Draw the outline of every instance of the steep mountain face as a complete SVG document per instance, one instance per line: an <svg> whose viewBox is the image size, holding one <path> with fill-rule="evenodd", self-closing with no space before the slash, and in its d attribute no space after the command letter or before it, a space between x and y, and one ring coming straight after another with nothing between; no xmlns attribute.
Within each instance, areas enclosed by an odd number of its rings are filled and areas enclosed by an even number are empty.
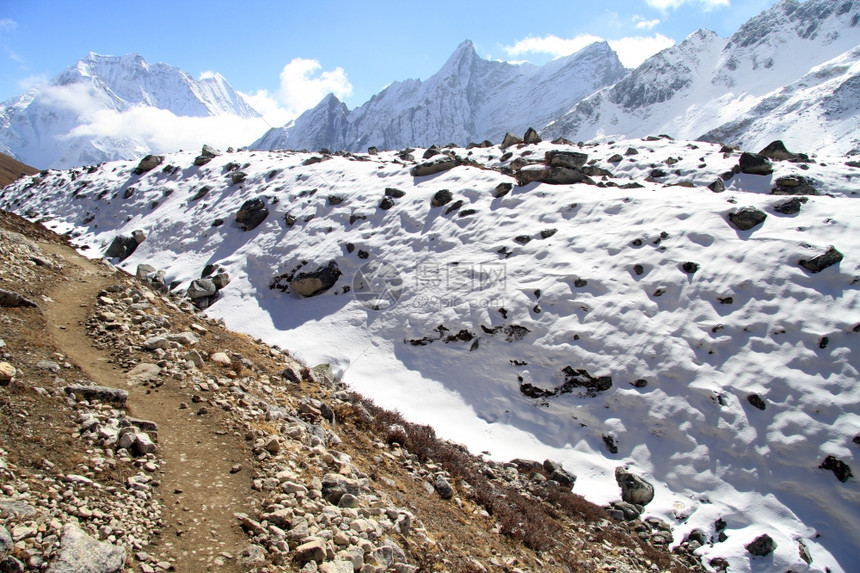
<svg viewBox="0 0 860 573"><path fill-rule="evenodd" d="M621 78L625 71L615 54L606 43L596 43L571 56L557 60L543 67L488 61L478 57L471 42L466 41L459 46L439 72L426 81L412 80L394 83L360 107L350 111L330 95L317 106L283 128L273 129L251 147L257 149L329 149L359 151L373 145L381 149L393 149L413 145L428 146L434 143L455 143L463 145L471 141L500 140L507 131L522 132L531 125L543 125L567 109L572 103Z"/></svg>
<svg viewBox="0 0 860 573"><path fill-rule="evenodd" d="M547 137L562 136L575 140L585 140L605 135L641 135L658 132L684 138L721 139L756 149L780 137L791 145L804 146L814 142L817 148L845 152L858 147L858 127L832 117L835 96L847 110L858 105L850 86L856 82L857 72L852 54L860 41L860 3L828 0L810 0L801 4L793 0L785 0L747 22L728 40L720 39L712 32L700 30L678 45L653 56L621 81L584 99L543 131ZM811 133L839 133L819 141Z"/></svg>
<svg viewBox="0 0 860 573"><path fill-rule="evenodd" d="M149 64L140 55L106 56L91 53L53 79L49 84L31 89L21 96L5 101L0 108L0 148L23 162L40 167L67 167L118 159L139 157L156 149L147 141L134 135L124 135L91 133L81 128L105 112L123 113L144 108L163 110L178 116L199 118L217 116L231 116L244 119L261 117L229 85L224 78L218 75L196 80L180 69L163 63Z"/></svg>

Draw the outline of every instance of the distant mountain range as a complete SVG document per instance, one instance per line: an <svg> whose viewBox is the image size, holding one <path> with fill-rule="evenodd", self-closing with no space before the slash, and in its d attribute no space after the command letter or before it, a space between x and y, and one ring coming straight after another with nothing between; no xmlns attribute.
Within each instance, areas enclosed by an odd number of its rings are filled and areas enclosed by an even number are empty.
<svg viewBox="0 0 860 573"><path fill-rule="evenodd" d="M127 112L133 109L148 109L163 110L182 117L204 117L231 116L248 119L261 117L218 73L197 81L181 69L163 63L149 64L140 55L108 56L92 53L68 68L45 85L36 87L0 105L0 150L23 162L40 168L77 166L111 160L139 157L156 150L150 142L132 133L127 135L75 133L105 112Z"/></svg>
<svg viewBox="0 0 860 573"><path fill-rule="evenodd" d="M654 55L634 70L625 69L606 42L593 44L576 53L541 66L490 61L480 58L469 40L463 42L438 72L426 80L397 81L352 111L331 93L316 106L282 127L272 128L249 146L258 150L290 149L366 151L370 146L386 149L501 140L508 131L518 134L533 126L546 138L562 137L575 141L664 133L680 138L731 143L754 149L780 138L791 148L860 154L860 2L825 0L783 0L745 23L731 38L724 39L705 29L693 33L682 43ZM46 84L0 104L0 151L36 167L68 167L173 150L174 142L159 138L158 133L143 138L132 129L94 130L89 125L100 113L163 110L179 117L257 118L261 116L218 74L197 81L180 69L164 64L149 64L139 55L116 57L91 54Z"/></svg>

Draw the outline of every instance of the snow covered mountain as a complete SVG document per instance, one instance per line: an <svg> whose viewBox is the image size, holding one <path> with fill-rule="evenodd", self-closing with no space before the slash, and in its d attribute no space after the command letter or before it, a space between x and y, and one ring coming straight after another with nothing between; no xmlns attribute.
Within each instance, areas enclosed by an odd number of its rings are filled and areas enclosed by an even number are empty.
<svg viewBox="0 0 860 573"><path fill-rule="evenodd" d="M557 117L574 102L621 78L625 70L606 42L592 44L577 53L540 67L529 64L516 65L481 59L469 40L459 46L441 69L426 81L412 80L394 83L363 105L351 111L332 95L327 96L321 103L284 127L272 129L250 147L257 149L328 149L362 151L371 146L388 149L453 142L460 145L489 139L499 141L509 129L520 133L532 125L542 125Z"/></svg>
<svg viewBox="0 0 860 573"><path fill-rule="evenodd" d="M854 571L860 558L860 463L860 260L860 162L806 148L769 163L715 144L653 137L573 146L549 144L443 150L419 165L395 152L326 155L297 152L234 152L196 166L197 151L167 155L162 164L142 173L135 161L27 177L0 191L0 207L42 219L99 258L120 234L137 249L120 264L131 273L143 262L165 272L162 279L235 328L288 349L311 364L328 363L355 389L416 422L433 424L438 434L503 461L517 458L558 460L577 478L572 490L604 505L619 499L614 470L622 466L653 484L655 495L631 529L653 532L645 518L656 517L673 525L669 544L694 548L712 570L737 572ZM203 271L220 278L210 291L191 285ZM555 176L585 182L550 185L539 180ZM751 543L766 534L773 543Z"/></svg>
<svg viewBox="0 0 860 573"><path fill-rule="evenodd" d="M223 77L217 74L197 80L178 68L163 63L149 64L140 55L108 56L91 54L65 70L46 85L37 87L0 105L0 150L25 163L42 168L76 166L109 160L138 158L148 153L171 150L171 137L136 128L153 128L153 123L169 123L171 118L199 118L222 117L251 120L261 117L230 86ZM182 130L184 125L174 122L171 129Z"/></svg>
<svg viewBox="0 0 860 573"><path fill-rule="evenodd" d="M654 55L621 81L584 99L542 132L546 137L563 136L573 140L587 140L602 136L666 133L682 138L733 143L756 149L775 139L783 139L789 146L831 149L837 152L860 151L860 98L857 93L860 40L860 3L829 0L784 0L744 24L732 37L726 40L707 30L697 31L680 44Z"/></svg>
<svg viewBox="0 0 860 573"><path fill-rule="evenodd" d="M529 126L537 128L545 139L563 137L573 141L586 141L599 137L636 137L662 132L679 138L723 141L756 149L775 139L783 139L789 145L841 152L860 151L860 103L857 59L860 48L860 2L826 0L783 0L750 20L727 40L708 30L698 30L680 44L656 54L634 70L624 70L607 44L600 43L541 67L480 60L469 41L461 44L441 70L426 81L396 82L353 111L330 95L314 108L284 127L272 129L251 146L256 149L322 149L363 151L372 145L384 150L452 142L461 145L486 139L499 143L506 131L521 133Z"/></svg>

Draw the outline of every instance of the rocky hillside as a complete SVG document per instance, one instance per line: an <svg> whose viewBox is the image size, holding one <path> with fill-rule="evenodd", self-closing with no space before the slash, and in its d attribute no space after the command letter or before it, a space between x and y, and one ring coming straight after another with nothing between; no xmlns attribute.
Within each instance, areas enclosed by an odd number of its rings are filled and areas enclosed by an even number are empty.
<svg viewBox="0 0 860 573"><path fill-rule="evenodd" d="M11 214L0 211L0 469L0 567L3 571L98 572L143 571L398 571L702 571L689 553L708 539L694 534L671 553L666 550L674 538L669 524L653 518L639 520L641 506L654 491L644 480L621 469L606 485L618 499L611 509L597 507L571 492L572 478L557 462L518 459L503 464L470 455L459 445L438 439L431 428L410 423L349 390L326 365L305 366L284 349L226 330L220 321L202 316L192 304L147 277L144 267L136 279L105 262L82 259L57 235Z"/></svg>

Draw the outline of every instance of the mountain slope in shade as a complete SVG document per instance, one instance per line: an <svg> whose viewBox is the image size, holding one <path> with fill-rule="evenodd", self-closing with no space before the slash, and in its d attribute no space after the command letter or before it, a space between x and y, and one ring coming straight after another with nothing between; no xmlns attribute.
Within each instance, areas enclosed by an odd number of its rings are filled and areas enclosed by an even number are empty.
<svg viewBox="0 0 860 573"><path fill-rule="evenodd" d="M619 499L614 470L621 465L655 485L655 496L642 517L657 517L673 525L672 546L679 546L692 532L706 543L696 551L715 568L723 558L733 573L852 572L860 558L860 445L860 259L859 163L804 147L809 163L774 162L772 175L728 175L721 194L707 188L739 164L741 155L716 144L654 138L566 146L554 144L443 150L463 163L447 171L417 177L395 151L374 155L244 151L216 157L202 168L192 165L197 152L171 154L165 161L178 168L134 174L135 162L115 162L94 170L52 171L38 181L28 178L0 191L0 207L40 217L98 257L118 235L143 229L147 238L121 266L132 273L141 262L151 264L184 289L210 264L219 266L233 278L206 312L225 319L230 326L297 352L311 364L330 363L352 387L415 421L434 425L438 434L503 461L519 458L557 460L577 478L572 490L602 505ZM517 184L510 172L559 151L581 153L597 184ZM333 260L342 273L327 292L307 298L297 295L289 277L327 267ZM256 198L270 211L257 227L244 232L237 222L237 211ZM838 263L813 273L801 264L827 252L832 245L844 256ZM751 555L745 547L766 532L776 543L775 552L763 558ZM765 220L743 231L729 220L745 208L757 208ZM773 194L800 190L795 183L813 187L818 194L800 197ZM245 177L233 177L238 164Z"/></svg>
<svg viewBox="0 0 860 573"><path fill-rule="evenodd" d="M252 145L254 149L328 149L360 151L370 146L387 149L452 142L462 145L472 141L500 140L508 130L522 133L530 125L541 125L558 116L574 102L619 79L625 72L616 55L605 42L593 44L575 54L540 67L527 64L517 65L480 59L469 40L459 46L441 69L426 81L412 80L394 83L351 112L332 95L285 127L273 129Z"/></svg>
<svg viewBox="0 0 860 573"><path fill-rule="evenodd" d="M760 148L777 137L789 144L845 152L855 149L860 141L860 123L856 117L860 104L850 87L858 80L855 51L860 43L860 3L812 0L802 3L784 0L743 25L729 40L721 39L711 32L700 30L675 47L669 48L650 58L621 81L584 99L542 132L548 137L563 136L576 141L617 134L638 135L654 132L667 133L680 138L713 140L719 138L751 148ZM840 106L841 112L827 112L834 105Z"/></svg>
<svg viewBox="0 0 860 573"><path fill-rule="evenodd" d="M185 118L227 117L248 120L261 117L229 85L224 78L217 74L197 80L178 68L161 63L149 64L140 55L105 56L92 53L61 73L46 85L33 88L21 96L5 101L0 108L0 146L23 162L42 167L62 167L96 163L107 160L139 157L153 151L163 151L158 142L139 136L130 125L127 134L101 133L92 126L109 113L108 119L122 128L121 114L139 114L154 111ZM138 115L138 123L146 123L146 116Z"/></svg>
<svg viewBox="0 0 860 573"><path fill-rule="evenodd" d="M5 154L0 153L0 187L3 187L11 183L20 177L30 175L34 175L40 171L25 164L24 164Z"/></svg>

